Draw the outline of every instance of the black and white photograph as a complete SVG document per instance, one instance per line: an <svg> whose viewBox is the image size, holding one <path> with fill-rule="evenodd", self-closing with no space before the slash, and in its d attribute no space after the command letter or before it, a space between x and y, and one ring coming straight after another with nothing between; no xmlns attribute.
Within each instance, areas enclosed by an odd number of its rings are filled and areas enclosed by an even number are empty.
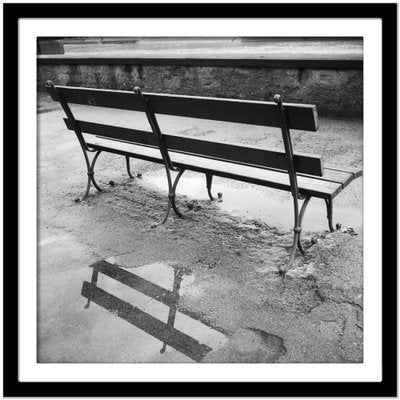
<svg viewBox="0 0 400 400"><path fill-rule="evenodd" d="M4 318L5 366L6 395L16 396L132 396L210 396L218 386L228 396L386 395L395 393L396 279L395 222L396 181L396 53L390 33L398 27L393 5L260 5L104 4L36 4L5 7L5 42L4 86L4 115L8 133L17 127L18 135L4 134L4 226L17 225L16 233L4 228Z"/></svg>
<svg viewBox="0 0 400 400"><path fill-rule="evenodd" d="M81 37L52 38L40 37L38 41L38 194L40 218L38 228L38 363L361 363L363 359L363 226L362 222L363 128L363 39L359 37Z"/></svg>

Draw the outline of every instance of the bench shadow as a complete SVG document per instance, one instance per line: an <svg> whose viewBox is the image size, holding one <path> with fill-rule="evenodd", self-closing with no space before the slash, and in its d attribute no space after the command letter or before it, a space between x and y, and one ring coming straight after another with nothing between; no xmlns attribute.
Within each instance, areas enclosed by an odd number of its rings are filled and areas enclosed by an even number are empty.
<svg viewBox="0 0 400 400"><path fill-rule="evenodd" d="M109 311L162 342L160 353L164 353L167 345L195 361L200 362L213 348L201 343L196 339L174 327L177 311L192 319L199 321L210 329L213 329L194 315L183 309L178 310L180 285L184 274L184 268L174 268L173 291L169 290L122 268L118 265L102 260L90 266L93 270L91 282L84 281L81 293L88 301L84 308L88 309L92 302ZM164 304L169 307L168 318L166 323L135 306L100 288L97 284L99 272L117 281L130 288Z"/></svg>

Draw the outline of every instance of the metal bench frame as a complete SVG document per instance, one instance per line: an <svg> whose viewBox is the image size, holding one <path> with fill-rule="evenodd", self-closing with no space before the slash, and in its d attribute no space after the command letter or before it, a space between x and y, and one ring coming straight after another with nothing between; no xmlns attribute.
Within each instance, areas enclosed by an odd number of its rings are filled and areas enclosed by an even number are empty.
<svg viewBox="0 0 400 400"><path fill-rule="evenodd" d="M312 196L299 194L294 154L286 111L279 94L273 97L276 104L276 111L279 121L287 162L287 172L289 176L290 186L290 190L293 198L294 214L293 242L287 263L279 268L280 272L284 274L289 270L293 263L297 248L303 254L305 252L301 242L302 221L307 207ZM166 173L169 188L167 209L163 218L160 224L164 224L168 218L171 208L179 218L183 218L183 214L179 210L176 204L176 189L180 179L185 171L185 168L176 168L171 160L167 146L165 142L165 137L161 131L153 108L151 102L148 97L143 93L139 87L134 87L133 92L138 95L142 103L144 111L159 148ZM103 150L97 150L89 148L68 104L57 90L51 81L46 81L46 87L53 99L57 99L60 103L65 113L71 124L80 144L86 162L88 179L85 193L82 200L87 199L92 182L97 191L102 190L97 183L94 176L94 167L99 156ZM324 198L326 206L329 230L333 233L334 229L332 220L333 210L333 204L332 199ZM213 175L205 172L207 189L210 200L215 200L211 192ZM130 169L130 156L125 154L128 177L133 178ZM87 102L91 105L96 105L96 98L89 98ZM178 173L173 181L170 171ZM90 153L96 153L90 162L88 154ZM300 210L299 208L299 201L304 200ZM336 229L340 228L340 224L336 224Z"/></svg>

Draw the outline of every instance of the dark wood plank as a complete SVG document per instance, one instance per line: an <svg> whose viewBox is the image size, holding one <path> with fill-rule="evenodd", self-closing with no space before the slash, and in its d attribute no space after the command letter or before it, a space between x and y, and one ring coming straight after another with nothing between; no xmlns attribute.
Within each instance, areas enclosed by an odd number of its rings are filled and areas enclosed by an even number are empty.
<svg viewBox="0 0 400 400"><path fill-rule="evenodd" d="M163 322L129 303L124 301L96 286L84 281L81 293L83 297L88 298L95 303L109 311L117 314L121 318L178 351L196 361L201 361L208 352L213 349L208 346L200 343L195 339L188 335Z"/></svg>
<svg viewBox="0 0 400 400"><path fill-rule="evenodd" d="M264 149L252 146L241 146L218 142L195 139L179 136L165 135L167 145L170 150L190 154L226 161L230 161L241 164L258 166L270 168L287 170L288 166L286 153L274 150ZM322 157L318 155L313 155L302 153L294 153L296 171L306 174L319 176L323 175Z"/></svg>
<svg viewBox="0 0 400 400"><path fill-rule="evenodd" d="M280 123L277 114L277 105L273 102L268 102L244 100L225 99L206 97L145 93L152 105L155 113L160 114L231 122L264 126L279 127ZM56 90L66 102L70 103L137 111L144 111L143 106L138 96L134 92L97 89L56 86ZM301 130L316 131L318 127L318 122L316 106L311 105L284 103L288 120L289 128Z"/></svg>
<svg viewBox="0 0 400 400"><path fill-rule="evenodd" d="M167 147L171 151L193 154L205 157L249 165L253 165L278 169L287 169L287 161L285 153L273 150L266 149L262 149L252 146L243 146L233 145L221 142L209 141L174 135L164 135ZM157 141L152 132L148 132L131 129L88 122L87 121L77 121L82 132L119 140L151 146L158 146ZM295 167L298 172L311 175L320 176L324 174L321 156L302 153L295 153ZM64 119L68 129L73 129L71 121Z"/></svg>
<svg viewBox="0 0 400 400"><path fill-rule="evenodd" d="M181 116L230 122L275 127L280 127L280 123L276 113L277 108L276 104L272 102L251 101L187 96L179 96L159 94L147 94L156 113ZM318 127L318 122L316 116L316 107L312 105L301 105L285 103L284 104L289 124L289 128L303 130L316 131Z"/></svg>
<svg viewBox="0 0 400 400"><path fill-rule="evenodd" d="M82 132L90 134L104 137L114 139L145 145L156 147L159 146L153 132L151 132L126 128L115 126L107 125L84 121L76 120ZM64 122L69 130L74 130L72 122L68 119L64 117Z"/></svg>

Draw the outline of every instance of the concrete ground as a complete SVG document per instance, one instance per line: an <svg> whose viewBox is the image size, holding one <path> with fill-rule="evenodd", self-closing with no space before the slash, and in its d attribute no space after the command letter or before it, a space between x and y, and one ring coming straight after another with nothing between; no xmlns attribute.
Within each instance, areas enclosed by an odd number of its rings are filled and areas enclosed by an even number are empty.
<svg viewBox="0 0 400 400"><path fill-rule="evenodd" d="M96 177L104 191L99 194L93 188L87 201L74 202L83 193L86 182L85 163L76 137L64 127L62 108L47 97L38 99L38 170L39 182L38 255L38 362L225 362L334 363L363 362L362 191L362 179L356 180L335 199L334 218L342 223L342 230L328 234L325 206L318 200L311 200L303 225L306 256L297 255L294 267L283 281L276 268L287 260L292 237L292 201L289 193L221 179L214 179L214 192L223 192L222 203L210 203L207 199L204 177L194 173L184 174L178 189L178 204L187 218L182 220L171 214L165 225L155 228L150 227L162 218L166 205L166 183L162 166L132 159L131 167L136 179L127 178L124 157L102 154L96 165ZM362 122L355 120L322 119L319 132L292 132L295 150L322 154L325 161L332 164L362 167ZM160 118L161 127L167 132L252 145L281 148L280 130L185 119L178 123L174 118ZM146 120L135 113L104 110L91 113L84 107L76 107L77 117L145 128ZM96 285L90 286L93 271L100 271ZM87 297L91 297L90 307L86 309Z"/></svg>

